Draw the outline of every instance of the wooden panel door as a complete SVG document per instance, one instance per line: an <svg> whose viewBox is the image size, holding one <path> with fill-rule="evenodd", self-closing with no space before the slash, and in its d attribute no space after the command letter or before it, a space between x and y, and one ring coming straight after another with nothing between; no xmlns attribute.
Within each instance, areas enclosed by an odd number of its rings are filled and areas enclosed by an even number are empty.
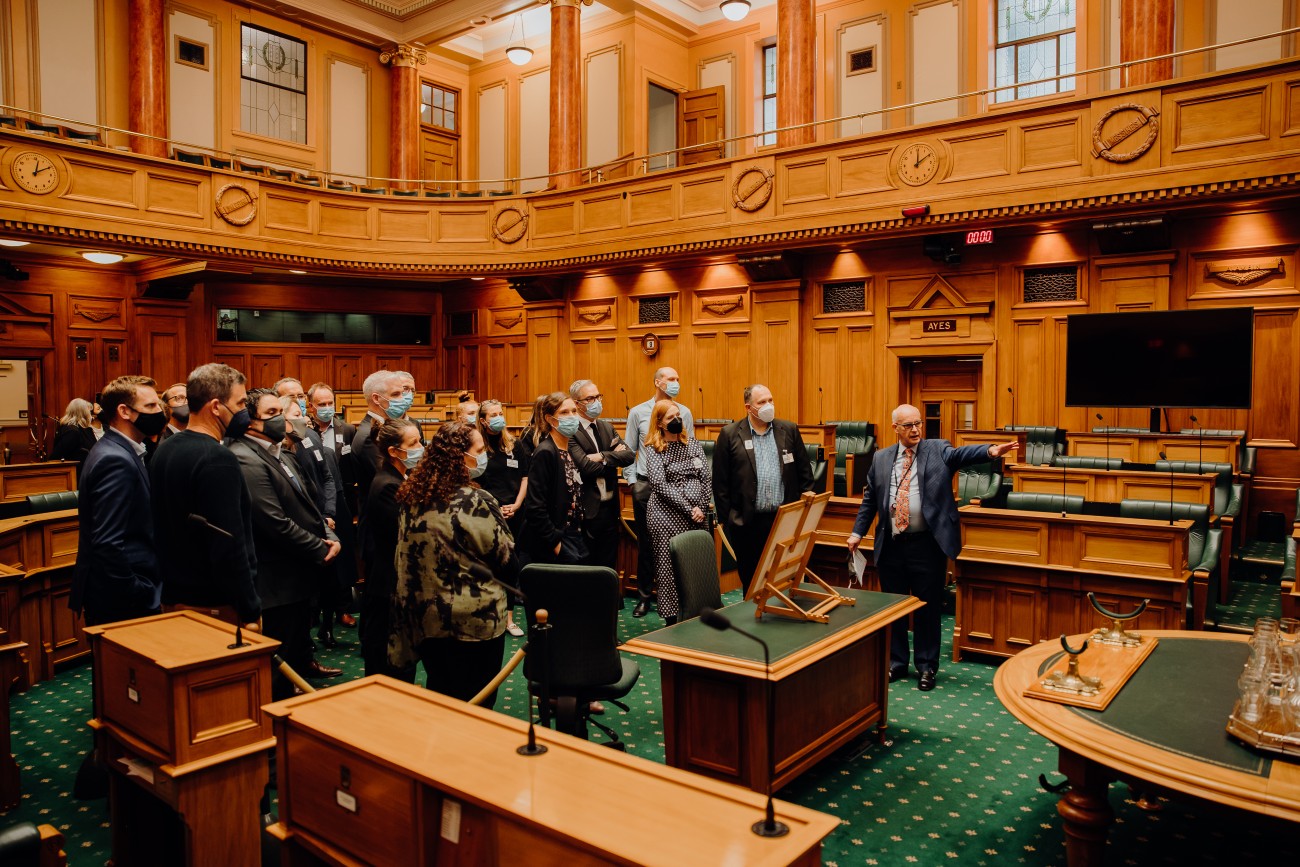
<svg viewBox="0 0 1300 867"><path fill-rule="evenodd" d="M443 181L458 178L458 137L424 126L421 131L421 178L426 181ZM452 187L435 183L426 185L426 189L448 189Z"/></svg>
<svg viewBox="0 0 1300 867"><path fill-rule="evenodd" d="M147 311L139 310L135 316L137 343L140 348L140 366L143 373L154 378L160 391L166 389L172 383L185 381L189 371L187 367L186 318L184 309L160 309Z"/></svg>
<svg viewBox="0 0 1300 867"><path fill-rule="evenodd" d="M722 86L682 93L678 98L678 142L680 147L686 148L692 145L716 142L724 136L723 119L725 92ZM682 151L682 163L686 165L722 158L724 154L724 145L719 142L709 146Z"/></svg>
<svg viewBox="0 0 1300 867"><path fill-rule="evenodd" d="M951 359L918 359L910 362L907 369L908 380L906 392L909 396L909 402L921 410L925 438L940 438L952 441L957 430L978 430L977 410L982 369L982 362L976 359L967 361Z"/></svg>

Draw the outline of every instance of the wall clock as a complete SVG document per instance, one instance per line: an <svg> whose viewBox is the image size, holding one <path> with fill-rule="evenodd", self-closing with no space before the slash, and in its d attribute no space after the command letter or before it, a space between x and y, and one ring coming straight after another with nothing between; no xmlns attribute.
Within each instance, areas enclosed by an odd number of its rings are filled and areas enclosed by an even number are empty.
<svg viewBox="0 0 1300 867"><path fill-rule="evenodd" d="M60 179L59 166L49 158L36 152L24 152L15 157L11 165L11 172L14 182L21 188L32 194L45 194L51 192L58 186Z"/></svg>
<svg viewBox="0 0 1300 867"><path fill-rule="evenodd" d="M933 178L937 172L939 165L938 155L932 146L922 143L914 143L903 149L896 162L896 171L899 177L904 183L914 186L923 185Z"/></svg>

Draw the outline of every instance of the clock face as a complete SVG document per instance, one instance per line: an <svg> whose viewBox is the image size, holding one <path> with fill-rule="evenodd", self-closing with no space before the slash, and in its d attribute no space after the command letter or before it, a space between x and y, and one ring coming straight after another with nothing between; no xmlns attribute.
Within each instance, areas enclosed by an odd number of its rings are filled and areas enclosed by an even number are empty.
<svg viewBox="0 0 1300 867"><path fill-rule="evenodd" d="M21 188L33 194L45 194L55 190L60 180L59 168L50 158L34 152L25 152L15 157L11 165L11 172L14 182Z"/></svg>
<svg viewBox="0 0 1300 867"><path fill-rule="evenodd" d="M938 157L934 148L927 144L917 143L904 148L897 159L896 170L899 177L903 182L913 186L923 185L935 176L939 166Z"/></svg>

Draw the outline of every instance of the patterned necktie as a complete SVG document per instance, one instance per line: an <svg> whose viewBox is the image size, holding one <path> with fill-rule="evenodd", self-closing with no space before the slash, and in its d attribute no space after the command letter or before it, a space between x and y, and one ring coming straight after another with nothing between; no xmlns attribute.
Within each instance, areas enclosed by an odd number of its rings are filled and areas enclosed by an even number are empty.
<svg viewBox="0 0 1300 867"><path fill-rule="evenodd" d="M914 455L913 449L907 447L904 451L904 456L894 503L894 533L899 534L905 532L910 524L910 490L912 478L911 470L913 465Z"/></svg>

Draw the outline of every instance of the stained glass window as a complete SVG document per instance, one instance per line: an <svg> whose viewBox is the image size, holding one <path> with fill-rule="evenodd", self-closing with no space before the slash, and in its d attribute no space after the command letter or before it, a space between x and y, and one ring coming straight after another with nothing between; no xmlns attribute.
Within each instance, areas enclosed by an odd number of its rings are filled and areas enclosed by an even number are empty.
<svg viewBox="0 0 1300 867"><path fill-rule="evenodd" d="M1004 102L1074 90L1074 79L1068 76L1075 71L1075 17L1077 3L1070 0L998 0L994 79L993 102Z"/></svg>
<svg viewBox="0 0 1300 867"><path fill-rule="evenodd" d="M241 130L275 139L303 144L307 143L307 91L306 42L248 24L241 24Z"/></svg>

